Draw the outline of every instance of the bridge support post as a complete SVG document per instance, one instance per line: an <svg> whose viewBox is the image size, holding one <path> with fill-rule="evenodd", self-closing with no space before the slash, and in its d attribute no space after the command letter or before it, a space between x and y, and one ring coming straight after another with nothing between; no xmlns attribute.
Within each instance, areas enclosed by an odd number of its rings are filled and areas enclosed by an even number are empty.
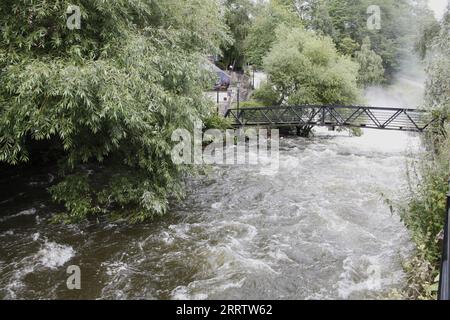
<svg viewBox="0 0 450 320"><path fill-rule="evenodd" d="M450 236L450 227L449 223L450 217L450 179L449 182L449 190L447 196L446 216L446 220L444 230L443 255L442 253L441 270L439 288L439 300L450 300Z"/></svg>

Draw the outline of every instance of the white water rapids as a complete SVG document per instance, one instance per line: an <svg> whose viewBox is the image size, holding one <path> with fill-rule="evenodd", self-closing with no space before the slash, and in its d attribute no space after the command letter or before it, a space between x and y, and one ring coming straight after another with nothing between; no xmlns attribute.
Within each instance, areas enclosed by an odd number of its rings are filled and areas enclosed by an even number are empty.
<svg viewBox="0 0 450 320"><path fill-rule="evenodd" d="M406 229L383 201L382 194L394 198L404 192L405 178L406 150L419 142L417 138L404 133L367 130L363 137L350 137L344 133L339 134L322 131L312 139L286 138L281 142L280 170L272 175L270 168L252 167L215 167L211 176L191 181L189 197L166 218L160 221L139 226L97 226L70 228L50 225L46 218L49 209L35 199L31 209L4 217L1 226L0 293L3 298L109 298L186 299L275 299L372 298L404 283L401 260L410 253L411 245ZM80 265L84 278L84 290L74 293L65 289L66 267L71 264Z"/></svg>
<svg viewBox="0 0 450 320"><path fill-rule="evenodd" d="M41 298L86 299L359 299L378 298L405 284L401 263L413 249L407 230L385 202L383 196L394 199L406 192L406 163L419 149L419 136L400 132L365 130L363 137L351 137L346 133L337 133L319 129L311 139L288 137L281 141L280 168L277 173L263 166L234 166L213 168L210 176L191 179L188 198L174 207L167 216L157 221L134 226L105 224L68 227L51 224L49 220L56 209L49 204L45 189L54 177L46 173L36 176L2 178L3 196L0 200L0 298L9 299ZM400 103L398 92L388 93L380 89L372 89L366 94L370 104L383 106ZM80 265L83 289L71 292L66 286L68 265Z"/></svg>

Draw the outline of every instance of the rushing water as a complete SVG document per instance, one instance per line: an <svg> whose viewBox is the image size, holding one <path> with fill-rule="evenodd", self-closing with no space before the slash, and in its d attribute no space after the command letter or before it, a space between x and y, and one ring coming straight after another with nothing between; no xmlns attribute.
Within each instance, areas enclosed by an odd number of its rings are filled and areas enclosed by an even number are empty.
<svg viewBox="0 0 450 320"><path fill-rule="evenodd" d="M55 178L43 168L41 173L23 172L14 176L7 173L0 174L0 298L9 299L255 299L355 299L378 298L405 284L401 263L413 250L407 230L384 200L395 199L406 192L406 162L420 150L418 136L400 132L365 130L363 137L351 137L347 134L319 130L313 139L292 137L281 140L280 167L277 172L269 164L257 166L229 166L213 167L209 175L189 180L187 199L173 207L169 214L157 221L131 226L100 223L68 227L49 223L53 214L59 210L51 204L46 189ZM423 84L409 80L421 77L404 75L397 84L388 89L372 88L365 93L370 105L414 107L422 98ZM81 267L82 290L74 291L67 290L67 268L70 264Z"/></svg>
<svg viewBox="0 0 450 320"><path fill-rule="evenodd" d="M73 227L52 225L49 220L56 209L50 205L45 190L53 178L50 174L10 176L2 176L2 197L0 201L0 297L10 299L36 298L139 299L325 299L374 298L404 284L401 260L411 252L410 239L404 226L383 200L382 194L395 199L405 188L405 166L408 148L418 144L418 138L405 133L366 130L364 137L350 137L344 133L331 133L322 130L312 139L284 138L281 143L280 168L276 173L268 166L244 166L214 167L210 175L193 179L189 184L189 196L161 220L134 226L96 224ZM82 290L70 292L66 286L68 265L79 265L82 273Z"/></svg>

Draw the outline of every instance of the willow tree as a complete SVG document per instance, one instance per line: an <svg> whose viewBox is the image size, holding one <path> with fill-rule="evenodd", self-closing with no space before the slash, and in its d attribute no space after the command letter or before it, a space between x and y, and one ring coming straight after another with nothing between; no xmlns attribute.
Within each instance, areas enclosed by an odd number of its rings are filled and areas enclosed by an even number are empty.
<svg viewBox="0 0 450 320"><path fill-rule="evenodd" d="M35 0L3 0L0 4L0 26L2 33L0 40L0 161L12 166L37 161L44 152L60 163L61 175L58 184L51 188L54 199L64 205L67 210L63 216L68 221L77 221L93 214L118 212L136 222L166 211L169 196L179 196L182 192L179 178L183 171L171 161L171 133L176 128L190 126L193 119L201 118L208 109L208 103L201 95L205 76L199 64L202 55L216 52L222 42L228 40L227 30L221 18L219 4L214 0L181 1L177 0L120 0L114 1L92 0L55 1ZM67 20L77 13L73 6L79 7L81 25L70 29Z"/></svg>

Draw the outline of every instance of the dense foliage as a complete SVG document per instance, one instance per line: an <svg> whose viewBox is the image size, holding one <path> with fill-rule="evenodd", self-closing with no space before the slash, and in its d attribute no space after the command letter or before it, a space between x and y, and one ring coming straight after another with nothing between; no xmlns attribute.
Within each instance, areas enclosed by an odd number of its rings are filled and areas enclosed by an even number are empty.
<svg viewBox="0 0 450 320"><path fill-rule="evenodd" d="M411 230L418 249L418 256L413 264L409 266L412 274L423 275L419 277L412 276L410 288L415 290L408 290L411 297L430 298L437 290L436 276L440 267L441 249L439 238L443 229L445 218L446 195L448 191L448 180L450 176L450 46L450 13L448 12L441 24L440 30L427 47L428 65L428 80L426 90L426 108L443 120L436 123L434 129L425 136L424 141L427 151L424 156L416 165L412 166L411 175L411 191L408 197L406 206L402 208L401 215L407 225Z"/></svg>
<svg viewBox="0 0 450 320"><path fill-rule="evenodd" d="M93 213L114 212L123 213L134 222L165 212L169 196L181 195L179 179L183 169L174 165L171 160L171 134L175 128L192 126L191 121L208 113L209 104L202 94L203 84L207 78L200 67L200 56L217 52L220 45L230 40L217 3L210 0L181 1L177 0L124 0L114 1L92 0L64 1L24 0L3 0L0 4L0 25L2 33L0 40L0 161L12 165L37 160L44 150L51 150L51 154L60 164L61 182L52 188L54 199L66 206L67 214L62 217L68 221L80 220ZM80 6L82 15L81 30L69 30L66 25L68 4ZM33 148L38 143L41 148Z"/></svg>
<svg viewBox="0 0 450 320"><path fill-rule="evenodd" d="M277 39L269 53L264 59L264 66L269 78L268 85L262 90L270 90L268 94L277 97L276 105L285 103L290 105L303 104L325 104L340 103L345 104L355 102L360 97L356 81L359 66L348 57L340 55L336 50L330 38L317 35L313 32L298 28L291 28L283 25L277 29Z"/></svg>
<svg viewBox="0 0 450 320"><path fill-rule="evenodd" d="M341 52L348 53L349 38L361 46L366 37L370 38L373 50L382 57L383 65L386 71L386 78L390 77L400 70L402 61L412 53L412 47L418 34L418 31L426 21L434 21L433 15L427 7L426 1L421 0L417 1L401 0L397 1L387 0L315 0L311 2L317 4L312 8L313 26L318 24L314 21L321 20L321 15L316 12L318 8L326 12L330 17L326 26L320 28L324 33L332 37ZM380 6L380 28L371 29L366 25L369 17L368 8L373 5Z"/></svg>
<svg viewBox="0 0 450 320"><path fill-rule="evenodd" d="M418 242L425 245L429 250L428 260L436 263L439 258L439 248L435 244L435 240L443 225L446 195L448 187L447 180L450 176L450 125L448 120L450 115L450 34L450 15L448 14L443 22L439 36L434 39L434 45L429 53L430 59L428 70L429 77L427 85L426 100L426 106L436 114L447 120L443 123L436 123L435 130L430 132L424 140L429 151L425 160L421 167L421 182L411 198L409 214L405 216L408 223L412 225Z"/></svg>
<svg viewBox="0 0 450 320"><path fill-rule="evenodd" d="M426 0L402 0L398 1L386 0L310 0L306 1L292 0L276 0L264 1L240 0L225 0L224 7L226 20L232 32L234 40L234 45L224 47L223 56L220 62L223 68L227 68L231 65L240 70L248 64L262 68L264 58L275 42L276 38L275 30L281 25L285 25L295 28L303 27L308 30L314 30L317 34L331 37L339 53L350 56L363 65L360 69L359 85L364 86L389 82L402 67L402 61L410 60L417 50L423 55L429 42L436 34L438 27L435 19L432 13L428 8ZM380 7L380 26L375 28L369 28L368 22L373 14L369 9L374 6ZM369 41L371 46L366 46ZM382 78L379 72L383 72Z"/></svg>
<svg viewBox="0 0 450 320"><path fill-rule="evenodd" d="M229 69L231 65L233 70L242 70L246 62L245 51L245 40L248 36L249 30L252 24L251 17L254 12L255 8L252 0L224 0L223 4L225 13L224 12L225 21L230 30L233 41L231 44L226 44L222 49L222 57L219 62L219 65L225 70Z"/></svg>
<svg viewBox="0 0 450 320"><path fill-rule="evenodd" d="M331 38L318 35L312 31L308 31L303 28L293 27L282 24L276 29L276 39L271 49L263 60L263 67L268 76L268 81L264 84L254 93L252 98L256 100L256 104L269 105L346 104L356 103L360 98L360 91L357 84L359 65L353 61L350 57L339 54L334 45ZM297 135L309 136L312 128L308 126L297 126Z"/></svg>
<svg viewBox="0 0 450 320"><path fill-rule="evenodd" d="M263 59L272 46L276 39L275 29L282 24L292 26L292 27L301 25L301 21L291 8L280 0L273 0L260 7L254 20L251 26L247 37L245 41L245 51L247 62L258 67L262 67Z"/></svg>
<svg viewBox="0 0 450 320"><path fill-rule="evenodd" d="M420 32L426 30L428 39L435 29L435 20L432 13L428 8L425 0L410 1L406 0L395 1L389 0L311 0L307 1L287 0L273 0L266 3L258 13L250 30L247 40L247 58L249 63L262 66L262 59L275 41L275 36L273 32L279 24L287 24L293 27L303 26L307 29L328 36L332 39L340 53L354 57L368 38L371 43L371 50L381 57L384 73L383 80L389 81L401 67L401 61L405 60L413 53L414 45L418 48L426 46L427 36L423 39L418 38ZM368 8L373 5L380 6L380 28L368 29L368 20L371 14L367 12ZM372 69L367 73L373 73Z"/></svg>
<svg viewBox="0 0 450 320"><path fill-rule="evenodd" d="M371 49L371 45L370 38L367 36L364 40L360 50L355 53L355 60L359 63L360 67L358 76L358 80L359 84L363 87L380 84L383 80L385 71L382 62L383 62L382 58L378 55Z"/></svg>

